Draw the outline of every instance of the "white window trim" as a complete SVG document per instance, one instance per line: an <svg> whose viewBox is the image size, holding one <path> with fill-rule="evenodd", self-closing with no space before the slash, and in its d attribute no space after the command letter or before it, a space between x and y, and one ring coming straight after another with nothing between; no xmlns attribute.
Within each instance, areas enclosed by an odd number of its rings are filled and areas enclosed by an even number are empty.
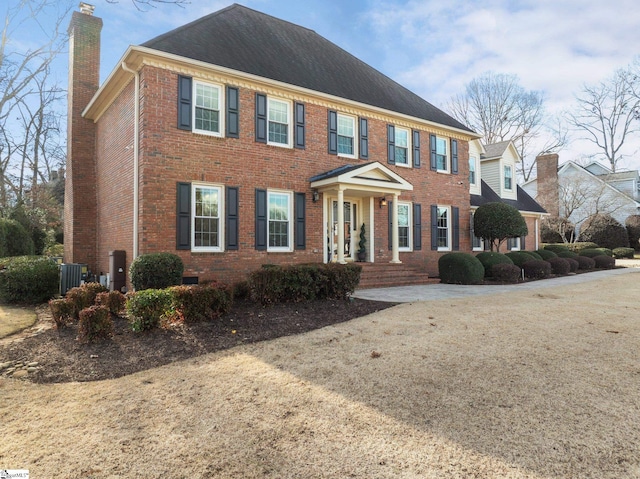
<svg viewBox="0 0 640 479"><path fill-rule="evenodd" d="M225 233L224 229L225 225L224 186L218 184L202 183L192 183L191 188L191 233L191 252L224 252L224 243ZM195 227L196 197L195 192L197 187L204 188L209 188L218 189L219 193L218 215L219 223L218 241L219 247L209 247L195 246Z"/></svg>
<svg viewBox="0 0 640 479"><path fill-rule="evenodd" d="M470 185L473 186L477 186L478 184L478 164L477 159L474 155L470 155L469 158L470 172L473 171L474 173L474 180L472 183L470 180ZM471 164L475 165L474 166L473 170L471 170Z"/></svg>
<svg viewBox="0 0 640 479"><path fill-rule="evenodd" d="M192 131L195 133L211 136L220 137L224 137L225 127L225 93L224 95L225 90L222 85L218 84L194 79L192 89L192 109L191 113L192 117ZM207 130L196 129L196 90L198 84L218 89L219 99L219 132L214 132Z"/></svg>
<svg viewBox="0 0 640 479"><path fill-rule="evenodd" d="M520 237L517 237L513 238L508 238L507 241L507 246L509 251L521 251L521 239ZM513 248L509 248L509 241L515 241L515 245Z"/></svg>
<svg viewBox="0 0 640 479"><path fill-rule="evenodd" d="M267 145L276 146L284 148L293 148L293 105L291 101L282 98L267 96L266 130L267 140ZM287 132L287 144L283 143L275 142L269 140L269 124L270 122L269 117L270 105L272 101L283 103L287 105L287 113L288 117Z"/></svg>
<svg viewBox="0 0 640 479"><path fill-rule="evenodd" d="M402 205L403 206L407 206L408 210L408 247L399 247L399 252L409 252L413 251L413 210L412 203L408 202L398 202L398 207ZM400 228L400 225L397 226Z"/></svg>
<svg viewBox="0 0 640 479"><path fill-rule="evenodd" d="M438 251L452 251L452 211L451 206L437 205L437 212L438 214L440 209L447 209L447 242L448 246L444 247L438 246ZM440 229L438 226L438 230ZM439 218L439 213L438 216Z"/></svg>
<svg viewBox="0 0 640 479"><path fill-rule="evenodd" d="M450 151L449 139L441 136L436 136L436 155L437 153L437 146L438 140L443 140L445 144L445 169L439 169L437 159L436 160L436 172L443 173L450 173L450 165L451 159L449 149Z"/></svg>
<svg viewBox="0 0 640 479"><path fill-rule="evenodd" d="M513 171L514 169L512 165L506 164L508 165L503 165L503 188L507 191L513 191L513 186L514 182ZM507 167L510 171L511 188L507 188L505 184L506 182L507 174L506 176Z"/></svg>
<svg viewBox="0 0 640 479"><path fill-rule="evenodd" d="M278 252L282 253L293 252L293 224L294 220L293 216L294 212L293 203L293 192L285 190L268 189L267 192L267 252ZM288 221L288 247L273 247L269 245L269 227L270 221L269 212L270 196L273 194L284 195L288 196L288 214L289 212Z"/></svg>
<svg viewBox="0 0 640 479"><path fill-rule="evenodd" d="M480 246L473 246L474 242L474 239L478 237L476 235L475 237L474 216L475 212L471 212L470 217L470 237L472 247L472 251L484 251L484 240L483 238L479 238L480 242Z"/></svg>
<svg viewBox="0 0 640 479"><path fill-rule="evenodd" d="M337 123L339 126L340 118L341 117L350 119L353 123L353 154L347 154L338 152L338 157L353 158L358 158L358 137L359 133L358 128L358 122L356 117L338 112L337 115ZM339 138L339 133L338 129L336 133Z"/></svg>
<svg viewBox="0 0 640 479"><path fill-rule="evenodd" d="M395 161L395 165L401 167L408 168L412 168L412 135L410 129L401 127L395 126L394 131L394 155L395 157L396 140L396 136L399 131L403 131L407 132L407 155L406 157L407 163L398 163L396 158Z"/></svg>

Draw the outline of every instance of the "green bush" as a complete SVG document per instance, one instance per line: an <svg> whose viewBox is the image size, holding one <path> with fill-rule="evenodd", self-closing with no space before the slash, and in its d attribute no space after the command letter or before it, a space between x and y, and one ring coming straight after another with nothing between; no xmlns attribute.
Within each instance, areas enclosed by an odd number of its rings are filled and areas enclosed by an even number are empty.
<svg viewBox="0 0 640 479"><path fill-rule="evenodd" d="M100 292L96 295L95 302L98 305L105 306L109 310L111 314L115 315L119 315L125 310L126 298L124 294L119 291L111 291L107 292Z"/></svg>
<svg viewBox="0 0 640 479"><path fill-rule="evenodd" d="M502 242L508 238L524 236L528 234L528 229L525 221L518 209L505 203L499 202L489 202L478 207L474 214L474 231L477 236L489 241L492 250L495 245L498 252L499 247Z"/></svg>
<svg viewBox="0 0 640 479"><path fill-rule="evenodd" d="M572 258L563 258L569 263L570 267L570 273L576 273L579 268L579 263L576 259Z"/></svg>
<svg viewBox="0 0 640 479"><path fill-rule="evenodd" d="M12 303L21 303L36 304L46 302L57 294L59 290L59 267L51 259L41 256L22 256L18 257L0 259L0 300Z"/></svg>
<svg viewBox="0 0 640 479"><path fill-rule="evenodd" d="M632 248L616 248L612 250L613 256L615 258L623 258L632 259L634 258L635 250Z"/></svg>
<svg viewBox="0 0 640 479"><path fill-rule="evenodd" d="M233 296L233 300L245 300L249 298L251 293L251 289L248 281L241 281L234 284L232 288Z"/></svg>
<svg viewBox="0 0 640 479"><path fill-rule="evenodd" d="M531 260L524 263L522 268L524 271L525 277L531 279L543 279L549 277L551 273L552 267L550 263L543 260Z"/></svg>
<svg viewBox="0 0 640 479"><path fill-rule="evenodd" d="M97 295L108 291L108 289L99 283L93 282L89 282L70 289L66 293L65 298L73 304L74 308L74 316L78 321L80 312L84 309L94 305L95 304Z"/></svg>
<svg viewBox="0 0 640 479"><path fill-rule="evenodd" d="M63 298L61 299L51 299L48 303L56 329L60 329L68 325L74 319L74 306L68 299Z"/></svg>
<svg viewBox="0 0 640 479"><path fill-rule="evenodd" d="M130 267L130 277L133 288L137 291L148 289L161 289L181 284L184 270L184 266L181 258L173 253L154 253L141 255L133 261Z"/></svg>
<svg viewBox="0 0 640 479"><path fill-rule="evenodd" d="M110 316L108 308L101 306L94 305L84 309L80 313L80 317L78 327L78 341L83 342L93 342L102 339L109 339L113 337L114 329L113 321Z"/></svg>
<svg viewBox="0 0 640 479"><path fill-rule="evenodd" d="M536 259L541 260L545 259L542 256L535 251L523 251L529 254L535 258Z"/></svg>
<svg viewBox="0 0 640 479"><path fill-rule="evenodd" d="M557 256L563 258L567 259L568 258L572 258L574 259L578 257L579 256L578 253L572 251L566 250L568 251L562 251L557 253Z"/></svg>
<svg viewBox="0 0 640 479"><path fill-rule="evenodd" d="M485 272L485 277L493 277L493 267L498 264L506 264L513 265L513 261L507 256L501 253L495 252L481 252L476 255L476 257L482 264L484 268Z"/></svg>
<svg viewBox="0 0 640 479"><path fill-rule="evenodd" d="M505 254L512 260L514 264L522 268L525 262L533 260L541 261L526 251L513 251Z"/></svg>
<svg viewBox="0 0 640 479"><path fill-rule="evenodd" d="M615 259L612 257L603 255L601 256L592 257L595 262L595 267L601 269L611 269L615 268Z"/></svg>
<svg viewBox="0 0 640 479"><path fill-rule="evenodd" d="M598 214L591 217L584 222L581 227L580 238L583 241L590 241L595 243L601 247L612 249L619 247L629 247L629 239L627 229L610 215L604 215Z"/></svg>
<svg viewBox="0 0 640 479"><path fill-rule="evenodd" d="M232 303L232 293L229 287L220 283L212 283L204 285L186 285L176 286L169 288L172 297L173 305L172 312L174 316L170 319L190 323L217 318L231 309Z"/></svg>
<svg viewBox="0 0 640 479"><path fill-rule="evenodd" d="M33 240L27 230L18 221L11 219L0 218L0 257L4 257L27 256L34 255L35 251Z"/></svg>
<svg viewBox="0 0 640 479"><path fill-rule="evenodd" d="M637 251L640 251L640 215L630 215L625 221L625 225L627 230L629 242L629 246L633 248Z"/></svg>
<svg viewBox="0 0 640 479"><path fill-rule="evenodd" d="M578 262L579 266L579 270L584 270L586 271L591 270L595 268L595 260L592 258L584 256L578 256L574 259Z"/></svg>
<svg viewBox="0 0 640 479"><path fill-rule="evenodd" d="M541 259L546 260L550 259L551 258L558 257L558 255L554 252L550 250L546 249L539 249L534 252L539 255Z"/></svg>
<svg viewBox="0 0 640 479"><path fill-rule="evenodd" d="M570 251L567 245L565 244L545 244L543 248L544 250L548 250L553 252L556 253Z"/></svg>
<svg viewBox="0 0 640 479"><path fill-rule="evenodd" d="M492 266L492 277L497 281L504 283L516 283L520 280L522 271L521 268L511 263L499 263Z"/></svg>
<svg viewBox="0 0 640 479"><path fill-rule="evenodd" d="M172 295L170 291L165 289L147 289L137 292L128 294L127 297L126 309L128 314L131 329L135 332L145 331L157 327L162 319L172 314Z"/></svg>
<svg viewBox="0 0 640 479"><path fill-rule="evenodd" d="M252 300L266 304L272 303L309 301L319 299L346 299L351 295L359 283L362 266L355 264L349 264L343 265L332 263L328 264L307 264L287 266L268 265L251 273L249 280Z"/></svg>
<svg viewBox="0 0 640 479"><path fill-rule="evenodd" d="M571 271L571 267L567 259L557 257L555 258L550 258L546 260L551 266L551 270L552 274L559 275L568 275Z"/></svg>
<svg viewBox="0 0 640 479"><path fill-rule="evenodd" d="M579 242L569 243L568 246L569 250L578 254L580 254L581 251L585 249L597 248L599 246L596 243L587 241L581 241L583 242Z"/></svg>
<svg viewBox="0 0 640 479"><path fill-rule="evenodd" d="M482 282L485 272L484 268L480 260L471 254L463 253L447 253L439 258L438 265L440 279L442 283L451 284L477 284Z"/></svg>
<svg viewBox="0 0 640 479"><path fill-rule="evenodd" d="M612 251L606 248L588 248L580 251L580 256L592 257L591 258L602 255L608 256L612 257L613 255Z"/></svg>
<svg viewBox="0 0 640 479"><path fill-rule="evenodd" d="M573 224L566 219L562 218L555 218L547 217L540 222L540 235L542 243L562 243L571 239L574 233L575 227Z"/></svg>

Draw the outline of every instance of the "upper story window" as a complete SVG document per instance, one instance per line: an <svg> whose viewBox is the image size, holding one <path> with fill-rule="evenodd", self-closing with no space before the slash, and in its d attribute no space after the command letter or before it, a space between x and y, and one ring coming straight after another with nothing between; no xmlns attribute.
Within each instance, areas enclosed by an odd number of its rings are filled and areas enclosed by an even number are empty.
<svg viewBox="0 0 640 479"><path fill-rule="evenodd" d="M268 251L280 251L287 252L292 250L292 243L291 239L293 235L292 224L292 196L289 192L267 191L268 220Z"/></svg>
<svg viewBox="0 0 640 479"><path fill-rule="evenodd" d="M354 117L349 116L338 113L337 116L337 151L338 155L342 156L355 157L356 131L356 121Z"/></svg>
<svg viewBox="0 0 640 479"><path fill-rule="evenodd" d="M449 172L447 157L447 139L439 137L436 137L436 167L437 171L445 172Z"/></svg>
<svg viewBox="0 0 640 479"><path fill-rule="evenodd" d="M197 81L193 81L193 96L194 100L193 119L194 131L217 136L222 136L223 132L223 127L222 123L224 115L220 114L223 110L223 98L222 87L218 85Z"/></svg>
<svg viewBox="0 0 640 479"><path fill-rule="evenodd" d="M395 164L400 165L409 166L409 130L399 127L395 127L395 137L394 141L395 149Z"/></svg>
<svg viewBox="0 0 640 479"><path fill-rule="evenodd" d="M268 119L268 144L284 146L290 146L291 130L291 105L289 102L268 97L267 99Z"/></svg>
<svg viewBox="0 0 640 479"><path fill-rule="evenodd" d="M504 168L504 186L505 190L512 190L512 184L513 180L512 171L512 166L510 165L505 165Z"/></svg>
<svg viewBox="0 0 640 479"><path fill-rule="evenodd" d="M222 202L223 200L222 187L202 184L192 184L192 206L191 210L193 215L192 220L191 242L193 251L214 252L222 251L222 225L221 212L223 207Z"/></svg>
<svg viewBox="0 0 640 479"><path fill-rule="evenodd" d="M475 185L477 180L476 171L476 157L474 156L470 156L469 159L469 182L471 185Z"/></svg>

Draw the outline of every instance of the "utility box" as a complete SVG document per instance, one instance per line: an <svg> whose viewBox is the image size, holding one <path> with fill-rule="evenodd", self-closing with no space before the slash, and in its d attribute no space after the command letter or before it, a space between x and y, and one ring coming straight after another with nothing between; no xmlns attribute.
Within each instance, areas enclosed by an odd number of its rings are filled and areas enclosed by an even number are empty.
<svg viewBox="0 0 640 479"><path fill-rule="evenodd" d="M80 286L84 282L87 280L88 272L88 266L85 264L66 264L64 263L60 265L60 295L64 296L69 289Z"/></svg>
<svg viewBox="0 0 640 479"><path fill-rule="evenodd" d="M126 251L121 250L109 251L109 291L115 291L126 292Z"/></svg>

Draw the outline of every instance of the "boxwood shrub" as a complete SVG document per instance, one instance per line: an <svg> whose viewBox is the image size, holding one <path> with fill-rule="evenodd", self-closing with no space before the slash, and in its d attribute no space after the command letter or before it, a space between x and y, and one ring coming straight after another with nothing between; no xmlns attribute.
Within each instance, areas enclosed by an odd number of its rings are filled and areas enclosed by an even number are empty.
<svg viewBox="0 0 640 479"><path fill-rule="evenodd" d="M562 251L557 253L557 256L563 258L567 259L568 258L572 258L574 259L578 257L579 256L578 253L572 251L566 250L568 251Z"/></svg>
<svg viewBox="0 0 640 479"><path fill-rule="evenodd" d="M570 273L576 273L579 268L579 264L577 260L573 258L563 258L569 263L570 267Z"/></svg>
<svg viewBox="0 0 640 479"><path fill-rule="evenodd" d="M551 273L552 267L550 263L543 260L538 260L536 259L525 262L522 267L524 271L525 277L532 279L543 279L549 277Z"/></svg>
<svg viewBox="0 0 640 479"><path fill-rule="evenodd" d="M110 339L114 333L114 325L109 312L108 308L104 306L95 305L84 309L80 312L80 317L78 327L78 341L83 342L93 342L102 339Z"/></svg>
<svg viewBox="0 0 640 479"><path fill-rule="evenodd" d="M513 263L522 268L525 262L533 260L537 260L540 261L540 259L533 256L530 252L522 251L513 251L505 254L513 261Z"/></svg>
<svg viewBox="0 0 640 479"><path fill-rule="evenodd" d="M169 319L178 320L187 323L214 319L229 311L232 305L232 291L227 285L220 283L214 282L209 284L197 285L186 285L176 286L169 288L172 298L173 305L172 310L173 317Z"/></svg>
<svg viewBox="0 0 640 479"><path fill-rule="evenodd" d="M571 271L571 267L567 259L563 258L556 257L554 258L550 258L546 260L551 266L551 270L552 274L559 275L568 275Z"/></svg>
<svg viewBox="0 0 640 479"><path fill-rule="evenodd" d="M485 272L484 268L480 260L471 254L463 253L447 253L439 258L438 265L440 281L449 284L477 284L482 282Z"/></svg>
<svg viewBox="0 0 640 479"><path fill-rule="evenodd" d="M545 244L543 248L544 250L548 250L553 252L557 254L557 253L561 252L570 251L566 244Z"/></svg>
<svg viewBox="0 0 640 479"><path fill-rule="evenodd" d="M574 259L578 262L579 266L579 270L590 270L594 269L595 265L595 260L592 258L585 256L578 256Z"/></svg>
<svg viewBox="0 0 640 479"><path fill-rule="evenodd" d="M599 256L594 257L592 258L595 262L595 267L601 269L611 269L615 268L615 259L612 257L604 255Z"/></svg>
<svg viewBox="0 0 640 479"><path fill-rule="evenodd" d="M497 281L505 283L516 283L520 280L522 271L521 268L511 263L501 263L493 265L492 270L492 277Z"/></svg>
<svg viewBox="0 0 640 479"><path fill-rule="evenodd" d="M594 258L594 257L604 255L612 257L613 255L612 251L605 248L588 248L580 251L579 255L584 256Z"/></svg>
<svg viewBox="0 0 640 479"><path fill-rule="evenodd" d="M158 326L162 318L172 314L172 295L170 291L166 289L146 289L144 290L127 294L127 299L126 308L128 315L131 329L135 332L139 332L152 329Z"/></svg>
<svg viewBox="0 0 640 479"><path fill-rule="evenodd" d="M549 260L547 259L558 257L558 255L554 252L550 250L544 249L539 249L534 252L536 253L544 260Z"/></svg>
<svg viewBox="0 0 640 479"><path fill-rule="evenodd" d="M476 255L476 257L482 264L484 268L485 274L484 272L485 277L489 277L493 276L493 267L498 264L506 264L513 265L513 261L509 257L504 254L497 252L481 252Z"/></svg>
<svg viewBox="0 0 640 479"><path fill-rule="evenodd" d="M162 253L153 253L141 255L132 262L129 269L131 281L133 288L137 291L148 289L161 289L181 284L184 270L184 266L180 257L171 253L164 252Z"/></svg>
<svg viewBox="0 0 640 479"><path fill-rule="evenodd" d="M57 264L47 257L41 256L20 256L0 259L0 300L10 303L17 303L34 304L43 303L54 297L59 291L59 268Z"/></svg>
<svg viewBox="0 0 640 479"><path fill-rule="evenodd" d="M622 248L616 248L612 250L613 256L615 258L625 258L632 259L634 258L635 250L632 248L626 248L620 247Z"/></svg>

